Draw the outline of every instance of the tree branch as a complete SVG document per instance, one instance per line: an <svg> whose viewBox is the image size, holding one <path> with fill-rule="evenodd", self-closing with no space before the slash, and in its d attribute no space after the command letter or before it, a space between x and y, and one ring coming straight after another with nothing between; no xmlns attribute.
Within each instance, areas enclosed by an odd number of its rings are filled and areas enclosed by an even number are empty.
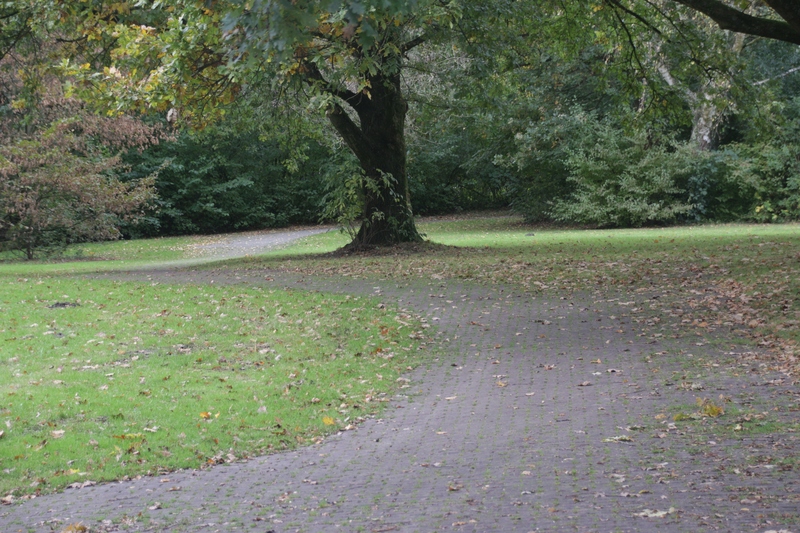
<svg viewBox="0 0 800 533"><path fill-rule="evenodd" d="M357 104L356 100L360 95L348 89L335 86L326 80L317 65L311 62L305 61L303 63L307 80L314 82L324 91L344 101L349 105L355 108Z"/></svg>
<svg viewBox="0 0 800 533"><path fill-rule="evenodd" d="M797 31L800 31L800 4L795 0L765 0L765 3L769 6L793 28Z"/></svg>
<svg viewBox="0 0 800 533"><path fill-rule="evenodd" d="M785 77L796 72L800 71L800 66L790 69L778 75L753 83L754 86L758 86L763 85L771 81Z"/></svg>
<svg viewBox="0 0 800 533"><path fill-rule="evenodd" d="M368 168L373 167L370 148L368 140L360 128L357 126L340 105L334 104L327 114L328 119L340 135L347 145L357 157L363 168Z"/></svg>
<svg viewBox="0 0 800 533"><path fill-rule="evenodd" d="M794 18L790 15L799 9L796 5L796 0L768 0L768 4L782 17L785 11L790 18L782 21L752 16L727 5L720 0L673 0L678 3L705 14L717 23L721 29L758 36L800 45L800 20L797 25L792 23ZM778 6L780 11L774 7Z"/></svg>
<svg viewBox="0 0 800 533"><path fill-rule="evenodd" d="M405 54L414 48L422 44L426 41L426 35L422 34L414 38L400 46L400 50L401 54Z"/></svg>
<svg viewBox="0 0 800 533"><path fill-rule="evenodd" d="M661 31L653 25L646 19L640 15L629 9L621 4L619 0L607 0L605 1L613 7L617 7L629 15L640 21L643 24L649 29L658 35L661 35Z"/></svg>

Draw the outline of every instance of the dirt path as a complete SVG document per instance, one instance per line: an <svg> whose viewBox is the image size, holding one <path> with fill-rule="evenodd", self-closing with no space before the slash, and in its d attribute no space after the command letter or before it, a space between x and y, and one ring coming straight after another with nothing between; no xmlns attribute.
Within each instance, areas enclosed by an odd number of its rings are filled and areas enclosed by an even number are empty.
<svg viewBox="0 0 800 533"><path fill-rule="evenodd" d="M394 397L386 416L308 448L214 468L84 488L0 509L0 531L59 531L62 525L81 521L95 531L229 532L420 532L443 531L500 532L564 531L586 532L637 531L799 531L800 493L797 471L798 433L780 431L797 418L799 387L777 377L751 371L742 347L728 339L685 336L666 319L654 322L648 311L652 295L535 297L506 288L432 280L400 285L394 282L312 278L269 271L156 271L131 274L132 278L167 283L256 283L315 290L376 295L383 303L420 312L439 330L437 356L411 375L405 394ZM724 440L704 434L702 421L673 422L674 414L697 412L696 398L710 398L731 413L778 409L765 415L773 424L771 431L728 431ZM752 426L728 413L724 424ZM716 368L709 361L731 360Z"/></svg>

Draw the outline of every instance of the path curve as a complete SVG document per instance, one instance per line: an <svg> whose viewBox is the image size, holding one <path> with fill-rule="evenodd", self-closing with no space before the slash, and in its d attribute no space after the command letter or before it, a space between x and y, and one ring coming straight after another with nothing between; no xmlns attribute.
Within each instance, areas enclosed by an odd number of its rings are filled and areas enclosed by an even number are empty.
<svg viewBox="0 0 800 533"><path fill-rule="evenodd" d="M497 532L570 531L580 532L691 531L762 532L775 529L776 517L796 517L800 508L800 485L795 472L745 461L750 455L775 457L782 448L798 447L795 435L734 436L723 442L689 441L681 435L686 429L661 416L676 406L694 404L699 392L676 385L687 357L713 357L742 348L684 336L666 321L657 328L646 327L644 312L652 295L639 293L621 299L593 294L536 297L504 287L436 280L405 283L324 278L263 271L163 271L130 273L129 278L166 283L243 283L376 296L380 302L422 313L438 330L442 348L426 365L409 375L410 387L394 398L386 416L307 448L199 471L189 471L68 491L0 509L0 532L59 530L60 525L82 521L96 531L230 532L421 532L444 531ZM726 394L740 408L750 395L763 394L794 401L799 387L785 382L765 384L763 375L739 378L721 374L705 382L706 395Z"/></svg>
<svg viewBox="0 0 800 533"><path fill-rule="evenodd" d="M302 238L332 231L332 226L294 229L288 229L257 231L232 234L224 234L211 237L209 242L194 246L194 251L204 258L225 259L259 255Z"/></svg>

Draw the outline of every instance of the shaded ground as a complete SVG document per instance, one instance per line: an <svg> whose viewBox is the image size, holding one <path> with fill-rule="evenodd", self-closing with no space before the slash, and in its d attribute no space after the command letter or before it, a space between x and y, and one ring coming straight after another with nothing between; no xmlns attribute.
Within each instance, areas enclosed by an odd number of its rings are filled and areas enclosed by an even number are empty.
<svg viewBox="0 0 800 533"><path fill-rule="evenodd" d="M434 280L403 283L324 278L263 271L157 271L131 274L131 278L163 283L256 283L304 289L374 295L380 303L422 313L436 332L429 364L409 375L405 394L394 397L386 416L302 450L219 467L72 490L0 509L0 531L57 531L79 521L95 531L309 531L425 532L430 531L520 532L541 531L800 531L799 388L784 376L762 373L748 348L718 330L713 338L690 333L653 305L660 295L643 292L615 295L532 296L506 287ZM714 406L726 412L717 418L697 414Z"/></svg>

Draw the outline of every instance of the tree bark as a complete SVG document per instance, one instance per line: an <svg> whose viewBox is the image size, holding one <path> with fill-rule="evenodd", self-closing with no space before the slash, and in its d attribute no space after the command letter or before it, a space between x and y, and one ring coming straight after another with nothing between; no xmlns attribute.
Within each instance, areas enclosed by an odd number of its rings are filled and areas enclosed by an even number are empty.
<svg viewBox="0 0 800 533"><path fill-rule="evenodd" d="M328 113L328 119L358 159L367 179L363 189L363 216L361 227L350 246L359 247L422 241L421 237L416 228L411 207L406 168L405 119L408 106L402 94L399 75L386 76L379 74L369 77L369 94L352 95L346 101L356 113L359 119L357 124L340 105L335 105Z"/></svg>
<svg viewBox="0 0 800 533"><path fill-rule="evenodd" d="M753 16L745 13L720 0L674 0L678 3L705 14L713 20L723 29L800 45L800 10L797 0L767 0L766 3L784 20L777 20Z"/></svg>

